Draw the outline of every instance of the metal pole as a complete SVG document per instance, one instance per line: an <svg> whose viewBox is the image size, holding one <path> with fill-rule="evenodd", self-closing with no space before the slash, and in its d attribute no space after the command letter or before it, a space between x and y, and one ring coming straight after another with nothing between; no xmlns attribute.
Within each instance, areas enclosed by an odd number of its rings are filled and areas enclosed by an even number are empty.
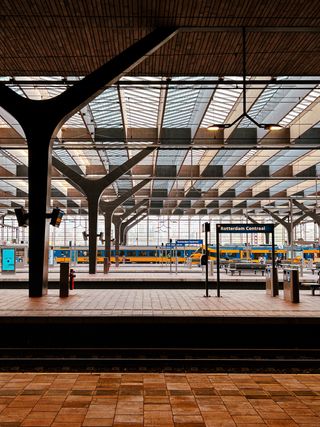
<svg viewBox="0 0 320 427"><path fill-rule="evenodd" d="M172 239L169 240L170 245L169 249L170 261L170 275L172 272L172 246L171 248L172 244Z"/></svg>
<svg viewBox="0 0 320 427"><path fill-rule="evenodd" d="M176 274L178 274L178 255L177 244L175 247L176 261Z"/></svg>
<svg viewBox="0 0 320 427"><path fill-rule="evenodd" d="M274 231L274 227L273 227L271 235L272 237L272 276L274 279L275 275L275 270L276 266L275 265L275 240Z"/></svg>
<svg viewBox="0 0 320 427"><path fill-rule="evenodd" d="M294 255L293 252L293 207L292 200L291 197L289 201L290 205L290 237L291 255L291 265L293 262Z"/></svg>
<svg viewBox="0 0 320 427"><path fill-rule="evenodd" d="M208 232L206 228L205 231L205 251L206 257L205 274L205 281L206 297L209 297L208 280L208 268L209 260L208 243Z"/></svg>
<svg viewBox="0 0 320 427"><path fill-rule="evenodd" d="M216 230L216 251L217 269L217 297L220 297L220 262L219 245L219 232L217 227Z"/></svg>

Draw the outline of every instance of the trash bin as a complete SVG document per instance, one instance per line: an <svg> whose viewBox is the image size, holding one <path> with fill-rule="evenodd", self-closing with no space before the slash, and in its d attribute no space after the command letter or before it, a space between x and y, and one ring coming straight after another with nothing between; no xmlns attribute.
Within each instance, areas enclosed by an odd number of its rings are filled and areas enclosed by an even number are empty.
<svg viewBox="0 0 320 427"><path fill-rule="evenodd" d="M298 270L290 269L284 269L283 274L283 281L284 299L287 301L294 303L299 303L299 272Z"/></svg>
<svg viewBox="0 0 320 427"><path fill-rule="evenodd" d="M276 268L274 271L272 267L267 267L265 272L266 278L266 293L271 296L273 297L278 296L279 292L278 275L278 271Z"/></svg>

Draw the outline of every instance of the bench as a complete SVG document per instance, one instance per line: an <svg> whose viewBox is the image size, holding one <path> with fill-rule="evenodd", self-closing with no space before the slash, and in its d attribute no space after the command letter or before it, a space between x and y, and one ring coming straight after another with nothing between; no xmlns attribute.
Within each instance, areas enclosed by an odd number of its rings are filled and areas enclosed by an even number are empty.
<svg viewBox="0 0 320 427"><path fill-rule="evenodd" d="M314 282L303 282L299 284L302 286L307 286L311 288L312 295L315 296L315 291L316 289L320 289L320 283Z"/></svg>
<svg viewBox="0 0 320 427"><path fill-rule="evenodd" d="M266 265L265 264L251 263L246 264L244 263L239 263L237 264L230 264L229 270L232 276L233 276L236 271L238 272L239 276L240 276L242 271L254 271L254 274L257 274L257 271L261 271L263 277L265 273L265 269Z"/></svg>

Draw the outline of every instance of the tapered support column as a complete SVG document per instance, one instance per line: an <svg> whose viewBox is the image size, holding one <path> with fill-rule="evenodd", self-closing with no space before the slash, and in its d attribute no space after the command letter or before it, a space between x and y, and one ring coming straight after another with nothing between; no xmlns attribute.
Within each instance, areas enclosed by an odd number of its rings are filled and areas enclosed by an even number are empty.
<svg viewBox="0 0 320 427"><path fill-rule="evenodd" d="M289 218L287 222L285 220L266 208L262 209L267 213L285 228L287 232L288 240L288 245L292 245L292 230L304 219L309 215L305 214L304 214L292 222L291 222Z"/></svg>
<svg viewBox="0 0 320 427"><path fill-rule="evenodd" d="M121 226L124 220L128 217L134 212L135 212L141 207L149 201L148 199L144 199L136 204L131 208L127 210L123 214L119 216L115 216L115 214L112 218L112 221L115 227L115 251L116 267L120 266L119 265L119 259L120 253L119 248L121 241L120 236L121 230Z"/></svg>
<svg viewBox="0 0 320 427"><path fill-rule="evenodd" d="M120 225L118 222L114 224L115 228L115 266L118 267L119 267L120 244L119 245L120 235Z"/></svg>
<svg viewBox="0 0 320 427"><path fill-rule="evenodd" d="M141 211L141 212L131 219L127 221L127 224L124 229L124 235L123 237L124 241L124 245L127 245L127 237L128 231L140 222L145 218L147 217L148 213L148 209L143 210L145 211ZM135 220L132 219L134 218Z"/></svg>
<svg viewBox="0 0 320 427"><path fill-rule="evenodd" d="M310 209L309 209L301 203L295 200L292 200L293 204L306 214L311 218L312 218L317 225L320 226L320 215Z"/></svg>
<svg viewBox="0 0 320 427"><path fill-rule="evenodd" d="M89 274L95 274L96 272L97 246L97 228L98 214L99 196L98 198L94 195L88 197L88 214L89 236Z"/></svg>
<svg viewBox="0 0 320 427"><path fill-rule="evenodd" d="M127 161L102 178L95 180L89 179L82 176L56 158L52 158L52 165L66 176L71 184L86 196L88 200L89 232L89 274L96 274L97 244L97 226L98 210L100 198L104 190L125 173L151 153L156 148L148 147L141 151ZM113 211L118 205L114 204ZM111 227L108 235L111 236ZM107 235L105 233L105 239L107 239Z"/></svg>
<svg viewBox="0 0 320 427"><path fill-rule="evenodd" d="M112 220L113 210L111 211L106 211L104 212L105 226L105 257L108 257L109 261L111 261L111 234Z"/></svg>
<svg viewBox="0 0 320 427"><path fill-rule="evenodd" d="M114 210L123 203L144 186L149 183L149 180L143 180L138 184L121 196L114 200L110 202L101 201L100 206L102 211L105 216L105 256L111 259L111 226L113 214ZM119 252L119 247L118 250Z"/></svg>
<svg viewBox="0 0 320 427"><path fill-rule="evenodd" d="M29 297L39 297L47 293L48 285L48 229L49 225L46 216L50 208L50 202L51 164L51 151L50 136L46 140L40 135L28 136L29 156L29 211Z"/></svg>
<svg viewBox="0 0 320 427"><path fill-rule="evenodd" d="M4 82L0 82L0 106L15 118L21 126L26 135L29 147L29 221L30 225L29 250L30 262L29 266L30 276L30 296L40 296L46 292L48 274L47 255L45 254L48 243L47 235L46 208L49 196L51 155L50 143L63 123L70 117L103 91L107 85L111 85L125 73L130 71L174 36L177 32L177 28L158 28L138 41L114 58L80 81L76 81L73 85L56 97L41 101L37 101L22 97L6 86Z"/></svg>

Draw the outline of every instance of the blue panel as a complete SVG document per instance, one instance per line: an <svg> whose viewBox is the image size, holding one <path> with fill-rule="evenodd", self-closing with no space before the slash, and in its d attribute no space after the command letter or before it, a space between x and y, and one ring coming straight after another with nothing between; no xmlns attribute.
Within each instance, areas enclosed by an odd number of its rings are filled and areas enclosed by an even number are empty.
<svg viewBox="0 0 320 427"><path fill-rule="evenodd" d="M2 251L2 271L5 272L14 272L15 270L15 249L13 248L3 248Z"/></svg>

